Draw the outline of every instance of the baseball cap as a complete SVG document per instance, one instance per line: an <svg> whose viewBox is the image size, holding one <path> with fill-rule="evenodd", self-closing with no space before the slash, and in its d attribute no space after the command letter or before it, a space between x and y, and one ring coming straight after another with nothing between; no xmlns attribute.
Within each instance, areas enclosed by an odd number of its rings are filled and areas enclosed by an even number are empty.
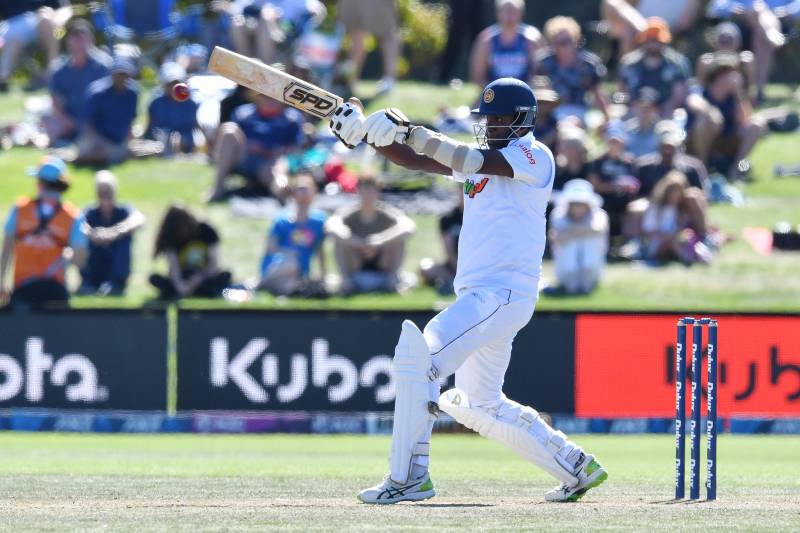
<svg viewBox="0 0 800 533"><path fill-rule="evenodd" d="M179 81L184 81L187 75L185 69L177 63L173 62L166 62L161 67L159 71L159 79L160 83L164 84Z"/></svg>
<svg viewBox="0 0 800 533"><path fill-rule="evenodd" d="M713 38L715 42L724 36L736 42L741 42L742 38L741 30L739 28L735 23L728 21L724 21L716 26L713 31Z"/></svg>
<svg viewBox="0 0 800 533"><path fill-rule="evenodd" d="M521 9L525 7L525 0L495 0L495 8L498 9L507 4L511 4L513 6Z"/></svg>
<svg viewBox="0 0 800 533"><path fill-rule="evenodd" d="M40 180L45 182L67 186L70 184L66 175L66 165L62 159L54 156L45 156L37 167L30 167L27 171L28 175L35 177Z"/></svg>
<svg viewBox="0 0 800 533"><path fill-rule="evenodd" d="M124 57L116 56L114 59L110 70L112 74L119 73L124 73L130 76L134 76L136 73L136 68L133 62L129 59Z"/></svg>
<svg viewBox="0 0 800 533"><path fill-rule="evenodd" d="M627 145L629 141L629 135L623 128L621 124L617 123L614 123L609 125L605 132L604 137L606 141L617 140Z"/></svg>
<svg viewBox="0 0 800 533"><path fill-rule="evenodd" d="M685 138L685 133L681 127L671 120L663 120L655 125L655 130L659 138L660 144L664 144L676 147L682 146Z"/></svg>
<svg viewBox="0 0 800 533"><path fill-rule="evenodd" d="M66 32L68 35L77 32L89 34L92 34L92 27L90 23L85 19L81 18L72 18L68 23Z"/></svg>
<svg viewBox="0 0 800 533"><path fill-rule="evenodd" d="M646 27L637 36L637 42L642 43L648 40L653 39L663 44L667 44L671 43L672 39L671 33L668 25L666 21L659 17L648 17Z"/></svg>
<svg viewBox="0 0 800 533"><path fill-rule="evenodd" d="M636 102L653 105L658 103L660 98L659 92L653 87L646 86L639 89L636 96Z"/></svg>

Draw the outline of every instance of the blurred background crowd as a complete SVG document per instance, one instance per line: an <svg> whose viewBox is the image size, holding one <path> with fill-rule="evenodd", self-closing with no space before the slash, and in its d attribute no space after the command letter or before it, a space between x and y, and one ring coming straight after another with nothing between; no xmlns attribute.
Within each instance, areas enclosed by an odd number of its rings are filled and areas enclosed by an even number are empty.
<svg viewBox="0 0 800 533"><path fill-rule="evenodd" d="M510 75L532 85L540 103L535 135L553 150L557 163L553 201L548 213L549 247L555 274L541 288L551 294L584 294L596 289L608 261L710 263L729 237L708 218L708 202L741 203L740 183L750 179L750 152L765 135L797 130L798 116L788 107L766 105L765 86L781 74L775 64L798 64L799 0L607 0L538 7L521 0L453 0L446 2L411 0L214 0L200 3L169 0L114 0L86 3L58 0L2 1L0 10L0 92L27 90L26 119L3 127L2 147L33 146L42 151L42 162L30 171L37 184L8 210L0 259L0 298L21 307L69 301L65 272L71 264L80 270L79 294L122 295L138 260L131 248L137 230L146 223L157 225L153 254L166 259L167 271L151 273L149 280L159 298L201 297L246 300L257 290L284 296L324 297L331 293L402 292L422 282L446 294L452 291L463 195L419 186L411 204L397 190L395 172L366 146L350 152L329 134L326 124L205 71L209 52L218 44L279 67L347 98L355 93L362 75L378 80L370 97L392 96L399 79L410 78L443 85L454 91ZM147 221L118 188L114 165L142 158L192 159L212 166L215 178L203 198L209 204L246 199L254 210L266 206L272 224L267 237L240 235L260 257L259 277L243 280L220 253L220 234L199 209L164 199L162 219ZM437 208L439 242L426 242L429 252L415 272L403 271L406 248L417 228L411 215L427 197ZM474 120L463 106L443 108L424 123L458 138L470 139ZM69 165L92 167L97 202L82 211L71 205ZM173 97L172 86L187 82L192 98L183 102ZM325 240L334 258L325 257Z"/></svg>

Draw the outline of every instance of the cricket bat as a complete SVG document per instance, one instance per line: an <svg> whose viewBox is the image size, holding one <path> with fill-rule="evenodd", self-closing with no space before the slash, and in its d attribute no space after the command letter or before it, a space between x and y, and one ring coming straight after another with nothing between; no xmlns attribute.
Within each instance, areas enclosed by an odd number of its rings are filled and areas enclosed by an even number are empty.
<svg viewBox="0 0 800 533"><path fill-rule="evenodd" d="M208 69L239 84L314 116L324 118L331 116L337 108L343 104L342 98L314 85L261 62L221 47L216 46L211 54Z"/></svg>

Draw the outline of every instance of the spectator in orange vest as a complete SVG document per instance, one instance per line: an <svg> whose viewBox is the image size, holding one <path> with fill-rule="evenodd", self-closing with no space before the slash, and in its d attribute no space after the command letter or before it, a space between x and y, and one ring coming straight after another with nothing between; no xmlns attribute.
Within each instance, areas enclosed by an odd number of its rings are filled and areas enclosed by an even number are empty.
<svg viewBox="0 0 800 533"><path fill-rule="evenodd" d="M65 282L66 267L71 263L79 267L84 264L87 253L87 237L82 216L74 206L62 200L62 195L69 187L65 164L60 158L50 156L45 158L40 166L30 172L38 181L38 194L36 198L21 197L12 209L5 224L5 237L0 258L0 299L4 301L10 296L10 307L40 309L50 304L68 305L68 293ZM5 280L13 256L14 262L13 292L9 293Z"/></svg>

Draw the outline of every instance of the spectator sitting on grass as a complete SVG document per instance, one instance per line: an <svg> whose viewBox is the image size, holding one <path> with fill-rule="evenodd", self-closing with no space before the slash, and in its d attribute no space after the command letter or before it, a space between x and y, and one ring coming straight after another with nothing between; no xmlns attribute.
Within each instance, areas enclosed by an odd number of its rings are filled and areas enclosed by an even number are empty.
<svg viewBox="0 0 800 533"><path fill-rule="evenodd" d="M660 117L671 118L675 109L683 105L688 94L688 80L691 74L688 59L668 45L672 42L672 36L669 28L664 20L657 17L652 17L647 20L646 28L638 34L637 41L640 47L621 58L619 73L622 91L630 95L637 95L643 87L651 87L657 91Z"/></svg>
<svg viewBox="0 0 800 533"><path fill-rule="evenodd" d="M359 181L358 190L361 201L356 207L344 207L328 220L327 230L334 236L336 260L342 277L341 291L346 294L357 292L382 291L394 292L399 290L399 273L404 257L407 238L414 233L416 226L410 218L397 209L383 203L379 202L380 188L374 176L362 176Z"/></svg>
<svg viewBox="0 0 800 533"><path fill-rule="evenodd" d="M588 175L589 167L588 161L589 141L586 131L581 128L567 122L558 127L558 137L555 174L553 190L558 191L570 180L578 178L583 179Z"/></svg>
<svg viewBox="0 0 800 533"><path fill-rule="evenodd" d="M649 205L642 218L642 235L644 258L651 260L662 261L679 260L685 264L699 262L708 263L712 257L711 249L704 243L707 231L705 202L698 202L696 196L691 195L686 177L679 172L673 171L663 178L653 191Z"/></svg>
<svg viewBox="0 0 800 533"><path fill-rule="evenodd" d="M556 276L561 290L568 294L587 294L597 286L606 262L609 234L608 216L602 208L602 199L593 190L591 183L581 179L575 179L566 183L563 189L556 199L556 206L550 218L550 236Z"/></svg>
<svg viewBox="0 0 800 533"><path fill-rule="evenodd" d="M45 158L40 166L31 173L38 179L38 196L34 199L22 197L10 211L5 226L5 236L0 259L0 300L5 302L9 294L5 280L13 256L14 262L13 291L10 295L10 306L14 308L28 308L39 309L51 303L67 306L69 297L65 281L66 267L71 264L81 267L86 259L87 239L84 228L84 222L78 210L68 202L62 201L62 195L69 187L64 161L52 156Z"/></svg>
<svg viewBox="0 0 800 533"><path fill-rule="evenodd" d="M199 220L187 209L178 205L172 205L165 215L158 232L155 245L154 257L165 255L168 265L168 276L152 274L149 282L159 290L160 299L166 300L183 297L199 297L212 298L221 296L223 290L231 283L231 273L219 270L219 237L214 228L205 222Z"/></svg>
<svg viewBox="0 0 800 533"><path fill-rule="evenodd" d="M458 254L458 243L463 219L464 195L461 187L459 187L459 202L453 209L443 215L439 220L439 233L445 253L445 262L437 263L429 257L423 258L420 263L420 275L425 284L435 287L443 294L453 294L453 282L455 278Z"/></svg>
<svg viewBox="0 0 800 533"><path fill-rule="evenodd" d="M111 57L94 46L91 27L85 19L73 19L68 26L66 41L68 55L62 57L53 64L49 85L49 90L52 102L52 111L43 117L43 125L48 136L50 145L55 146L77 138L86 114L87 95L89 86L95 81L107 76L112 63Z"/></svg>
<svg viewBox="0 0 800 533"><path fill-rule="evenodd" d="M650 87L642 87L637 93L632 106L632 116L623 121L621 127L628 134L629 140L627 146L629 152L637 158L657 151L659 144L659 137L655 129L656 125L659 121L658 92Z"/></svg>
<svg viewBox="0 0 800 533"><path fill-rule="evenodd" d="M94 165L109 165L121 162L129 156L128 142L131 136L131 129L137 113L138 85L132 79L136 71L134 65L129 59L118 57L113 62L110 76L96 81L90 85L86 109L86 120L78 144L78 154L76 163Z"/></svg>
<svg viewBox="0 0 800 533"><path fill-rule="evenodd" d="M607 151L591 163L588 178L595 190L602 197L604 210L609 214L610 236L615 237L622 235L622 226L628 204L636 199L640 185L636 175L637 171L634 158L626 149L628 136L620 127L612 127L607 128L605 135L607 146Z"/></svg>
<svg viewBox="0 0 800 533"><path fill-rule="evenodd" d="M665 120L658 123L656 127L656 131L659 138L659 146L657 152L643 156L637 160L638 176L640 183L639 197L646 197L650 195L658 182L672 170L677 170L685 175L690 186L696 188L703 194L710 188L707 170L701 161L686 154L683 150L685 132L674 122Z"/></svg>
<svg viewBox="0 0 800 533"><path fill-rule="evenodd" d="M261 266L261 279L259 287L277 295L289 295L301 292L307 294L314 293L310 276L312 258L317 257L322 282L316 282L317 294L322 290L326 272L324 248L325 227L326 215L322 210L311 208L316 194L316 183L309 174L301 174L294 178L291 188L291 192L294 203L293 209L280 214L274 221L269 236L266 253Z"/></svg>
<svg viewBox="0 0 800 533"><path fill-rule="evenodd" d="M596 106L608 117L606 100L601 85L607 73L606 68L600 58L583 47L581 30L577 21L570 17L559 16L551 18L545 25L544 30L550 47L536 54L536 75L548 77L553 88L559 95L561 104L555 112L559 121L571 116L577 117L584 124L587 107L587 93L591 93Z"/></svg>
<svg viewBox="0 0 800 533"><path fill-rule="evenodd" d="M225 181L234 172L242 175L246 178L251 189L262 194L270 193L277 197L283 197L288 182L285 155L301 147L304 141L303 119L298 110L288 108L270 97L250 91L250 97L254 103L243 105L235 110L232 121L221 124L215 147L215 160L217 168L215 185L207 197L208 202L221 201L226 197Z"/></svg>
<svg viewBox="0 0 800 533"><path fill-rule="evenodd" d="M172 90L175 85L186 81L186 72L182 66L173 62L163 64L159 73L159 81L161 85L161 90L156 92L148 108L148 125L145 131L145 138L158 140L164 143L164 154L168 155L176 152L191 153L195 150L194 137L194 130L198 127L197 116L198 104L190 98L184 101L179 101L174 98Z"/></svg>
<svg viewBox="0 0 800 533"><path fill-rule="evenodd" d="M95 182L97 205L86 210L85 215L89 237L89 251L88 260L82 271L82 284L79 292L83 294L95 294L117 296L124 293L131 268L132 234L145 223L145 218L142 213L130 206L121 205L116 202L117 179L110 171L104 170L95 173Z"/></svg>
<svg viewBox="0 0 800 533"><path fill-rule="evenodd" d="M709 69L707 77L703 82L702 94L692 94L689 100L689 125L694 153L705 163L716 170L723 173L731 180L735 180L745 173L750 167L747 156L766 131L766 122L762 116L753 112L746 89L745 80L737 54L722 53L715 56L714 63ZM715 117L712 121L703 119L703 114Z"/></svg>
<svg viewBox="0 0 800 533"><path fill-rule="evenodd" d="M748 93L754 88L755 70L754 53L748 50L742 50L742 32L734 22L724 21L717 25L713 30L709 40L714 51L704 53L696 60L695 77L699 80L706 80L710 69L715 65L715 58L721 53L733 54L738 57L739 63L744 76Z"/></svg>

